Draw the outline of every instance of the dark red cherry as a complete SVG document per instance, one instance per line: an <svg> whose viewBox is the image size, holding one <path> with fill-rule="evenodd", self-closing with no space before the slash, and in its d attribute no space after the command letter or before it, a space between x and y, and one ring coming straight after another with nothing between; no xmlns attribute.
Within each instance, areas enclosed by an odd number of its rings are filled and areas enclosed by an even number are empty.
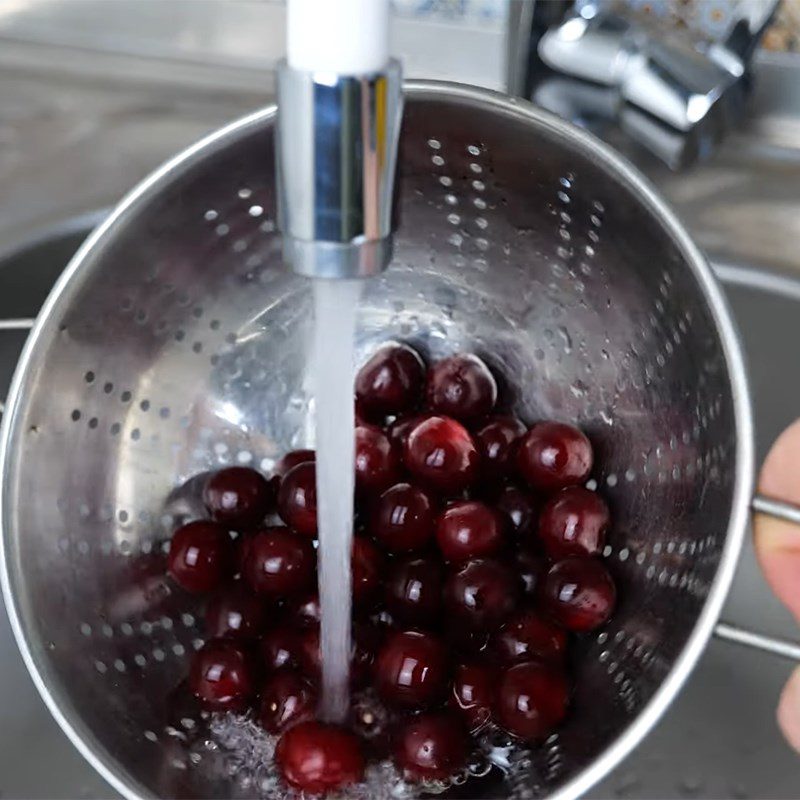
<svg viewBox="0 0 800 800"><path fill-rule="evenodd" d="M512 571L505 565L492 559L483 559L469 562L447 578L444 589L445 611L452 616L452 624L463 625L472 630L488 631L497 628L512 612L516 604L519 593L518 583Z"/></svg>
<svg viewBox="0 0 800 800"><path fill-rule="evenodd" d="M432 558L408 558L394 560L389 569L385 583L385 601L387 609L395 619L407 625L427 628L437 625L440 620L442 608L443 570L439 561Z"/></svg>
<svg viewBox="0 0 800 800"><path fill-rule="evenodd" d="M224 637L240 639L249 639L257 637L262 631L268 618L269 608L264 599L255 595L245 586L237 582L218 593L208 604L205 616L205 628L209 637Z"/></svg>
<svg viewBox="0 0 800 800"><path fill-rule="evenodd" d="M355 687L363 686L369 681L380 640L380 633L371 626L354 622L352 629L350 673L350 684ZM299 643L299 660L301 671L308 677L317 682L321 679L322 669L319 627L310 627L296 632Z"/></svg>
<svg viewBox="0 0 800 800"><path fill-rule="evenodd" d="M514 457L518 440L526 431L525 427L516 417L504 416L497 416L488 421L475 435L475 441L481 457L482 465L482 474L487 481L498 481L507 476L515 469Z"/></svg>
<svg viewBox="0 0 800 800"><path fill-rule="evenodd" d="M514 569L519 577L523 596L532 599L536 597L541 584L548 569L548 564L543 556L525 549L519 549L514 556Z"/></svg>
<svg viewBox="0 0 800 800"><path fill-rule="evenodd" d="M557 663L563 659L567 644L567 633L534 610L516 611L492 637L492 649L504 663L512 663L531 660L551 661Z"/></svg>
<svg viewBox="0 0 800 800"><path fill-rule="evenodd" d="M194 654L191 664L189 678L189 687L208 710L244 710L255 691L255 675L249 655L239 644L227 639L212 639L205 643L201 649Z"/></svg>
<svg viewBox="0 0 800 800"><path fill-rule="evenodd" d="M319 624L321 617L321 612L319 596L318 592L315 590L309 593L287 600L285 608L291 624L297 623L303 627L315 626Z"/></svg>
<svg viewBox="0 0 800 800"><path fill-rule="evenodd" d="M446 561L461 562L473 559L497 554L504 546L504 521L499 512L478 501L458 501L450 504L438 518L435 535L439 549Z"/></svg>
<svg viewBox="0 0 800 800"><path fill-rule="evenodd" d="M364 758L359 740L352 734L341 727L312 720L307 720L295 725L284 732L277 745L275 757L283 779L293 788L312 795L323 794L363 780Z"/></svg>
<svg viewBox="0 0 800 800"><path fill-rule="evenodd" d="M407 345L391 342L380 347L359 371L355 383L356 396L360 410L366 417L377 421L386 416L400 414L416 407L420 400L425 373L425 365L418 353Z"/></svg>
<svg viewBox="0 0 800 800"><path fill-rule="evenodd" d="M351 567L353 600L356 605L363 605L369 602L381 588L384 566L384 557L376 546L367 538L359 536L353 538L352 551L352 563Z"/></svg>
<svg viewBox="0 0 800 800"><path fill-rule="evenodd" d="M442 697L447 677L447 653L444 645L439 638L430 633L409 630L390 633L386 638L378 653L375 664L375 686L382 699L391 705L412 708L429 705Z"/></svg>
<svg viewBox="0 0 800 800"><path fill-rule="evenodd" d="M593 464L593 450L588 438L578 429L570 425L554 422L543 422L535 425L521 438L517 450L517 464L519 471L532 488L545 492L553 492L566 487L583 483L588 477Z"/></svg>
<svg viewBox="0 0 800 800"><path fill-rule="evenodd" d="M261 659L267 671L271 671L298 666L300 662L300 656L301 646L298 635L298 630L291 626L291 622L274 628L263 634L259 644Z"/></svg>
<svg viewBox="0 0 800 800"><path fill-rule="evenodd" d="M544 609L555 622L568 630L579 632L590 631L602 625L611 617L616 601L616 589L614 581L601 560L572 557L560 561L551 567L544 579L541 590L541 599Z"/></svg>
<svg viewBox="0 0 800 800"><path fill-rule="evenodd" d="M398 452L403 452L410 432L420 423L436 415L429 413L419 413L399 417L389 425L388 434L391 442L398 448Z"/></svg>
<svg viewBox="0 0 800 800"><path fill-rule="evenodd" d="M571 556L592 556L600 554L605 543L610 521L610 513L607 505L599 495L585 488L576 486L564 489L549 499L542 509L539 520L539 537L549 557L555 560Z"/></svg>
<svg viewBox="0 0 800 800"><path fill-rule="evenodd" d="M284 668L270 676L262 687L258 718L261 724L269 733L276 734L299 722L313 717L316 709L317 693L313 685L298 673Z"/></svg>
<svg viewBox="0 0 800 800"><path fill-rule="evenodd" d="M175 531L171 540L168 558L168 571L177 584L187 591L193 593L202 593L215 590L230 574L233 567L233 544L227 530L220 524L208 521L195 521L182 526Z"/></svg>
<svg viewBox="0 0 800 800"><path fill-rule="evenodd" d="M498 671L490 665L476 660L460 663L455 668L449 701L449 705L460 714L470 732L475 733L485 727L491 719L491 712L498 681Z"/></svg>
<svg viewBox="0 0 800 800"><path fill-rule="evenodd" d="M522 544L533 543L537 527L538 506L528 492L512 486L504 488L495 502L495 506L509 521L508 528L516 541Z"/></svg>
<svg viewBox="0 0 800 800"><path fill-rule="evenodd" d="M492 410L497 399L497 384L486 364L474 354L458 354L437 362L428 372L426 391L427 403L434 412L465 422L474 421L489 414Z"/></svg>
<svg viewBox="0 0 800 800"><path fill-rule="evenodd" d="M406 442L404 455L405 463L410 472L425 485L433 489L447 493L454 493L464 490L474 483L479 472L480 459L471 436L463 426L454 420L439 416L428 418L415 427L410 433Z"/></svg>
<svg viewBox="0 0 800 800"><path fill-rule="evenodd" d="M316 458L316 454L314 450L308 449L301 449L286 453L275 465L275 474L282 477L297 465L303 463L315 462Z"/></svg>
<svg viewBox="0 0 800 800"><path fill-rule="evenodd" d="M233 528L249 528L258 526L262 523L275 502L274 487L258 472L252 468L235 466L222 469L210 476L205 485L203 495L204 503L214 520Z"/></svg>
<svg viewBox="0 0 800 800"><path fill-rule="evenodd" d="M283 477L278 494L278 510L281 518L286 524L299 533L311 538L317 537L317 515L316 476L315 463L306 461L292 467Z"/></svg>
<svg viewBox="0 0 800 800"><path fill-rule="evenodd" d="M423 490L408 483L399 483L384 491L374 505L370 519L370 532L375 539L391 553L400 553L421 549L429 543L433 535L434 525L434 504L429 494Z"/></svg>
<svg viewBox="0 0 800 800"><path fill-rule="evenodd" d="M251 589L258 594L279 599L308 590L314 583L316 554L310 540L296 534L284 527L268 527L253 535L247 549L247 562L244 567L243 576Z"/></svg>
<svg viewBox="0 0 800 800"><path fill-rule="evenodd" d="M568 685L562 671L555 666L533 661L510 666L501 676L497 691L494 712L495 720L509 733L521 739L539 741L549 736L565 716L568 698Z"/></svg>
<svg viewBox="0 0 800 800"><path fill-rule="evenodd" d="M416 780L444 780L463 768L466 762L469 748L468 738L460 719L453 712L443 711L421 713L400 723L393 737L395 763L403 770L406 777Z"/></svg>
<svg viewBox="0 0 800 800"><path fill-rule="evenodd" d="M378 427L371 425L365 425L355 428L355 472L356 490L363 494L373 494L381 491L398 480L400 473L400 460L397 452L384 432Z"/></svg>

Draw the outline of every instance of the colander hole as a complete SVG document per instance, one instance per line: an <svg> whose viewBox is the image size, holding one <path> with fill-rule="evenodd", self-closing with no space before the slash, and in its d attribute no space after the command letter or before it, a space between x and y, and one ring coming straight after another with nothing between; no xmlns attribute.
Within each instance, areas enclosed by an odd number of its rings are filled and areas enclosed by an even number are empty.
<svg viewBox="0 0 800 800"><path fill-rule="evenodd" d="M132 551L132 545L130 541L125 539L119 541L118 548L120 554L125 556L129 555Z"/></svg>
<svg viewBox="0 0 800 800"><path fill-rule="evenodd" d="M141 432L138 428L134 428L131 432L131 439L135 441L139 440L141 436Z"/></svg>
<svg viewBox="0 0 800 800"><path fill-rule="evenodd" d="M107 671L107 666L103 661L97 660L94 663L95 669L101 674L105 674Z"/></svg>
<svg viewBox="0 0 800 800"><path fill-rule="evenodd" d="M202 352L203 346L202 342L198 341L195 341L192 346L192 348L193 352L198 353Z"/></svg>
<svg viewBox="0 0 800 800"><path fill-rule="evenodd" d="M179 759L174 758L171 763L172 767L176 769L185 770L187 769L187 764L183 761Z"/></svg>
<svg viewBox="0 0 800 800"><path fill-rule="evenodd" d="M92 632L92 628L89 624L84 622L79 627L80 632L83 636L87 637L91 636Z"/></svg>
<svg viewBox="0 0 800 800"><path fill-rule="evenodd" d="M605 650L600 653L598 657L598 661L601 663L605 663L610 657L610 652L607 650Z"/></svg>
<svg viewBox="0 0 800 800"><path fill-rule="evenodd" d="M252 195L252 190L247 187L241 187L238 192L238 197L244 200L249 199Z"/></svg>
<svg viewBox="0 0 800 800"><path fill-rule="evenodd" d="M147 660L145 656L141 654L136 654L133 658L134 662L137 666L142 667L146 666Z"/></svg>
<svg viewBox="0 0 800 800"><path fill-rule="evenodd" d="M204 640L200 638L196 638L192 640L192 646L194 650L198 650L202 648L204 643Z"/></svg>
<svg viewBox="0 0 800 800"><path fill-rule="evenodd" d="M479 192L485 191L485 183L479 179L474 179L471 184L473 189Z"/></svg>
<svg viewBox="0 0 800 800"><path fill-rule="evenodd" d="M182 727L187 730L193 730L197 724L195 720L191 718L187 717L183 717L180 721Z"/></svg>
<svg viewBox="0 0 800 800"><path fill-rule="evenodd" d="M230 227L224 223L218 224L215 229L216 236L222 237L226 236L230 232Z"/></svg>
<svg viewBox="0 0 800 800"><path fill-rule="evenodd" d="M172 651L174 655L179 657L185 655L185 649L183 645L179 643L172 646Z"/></svg>
<svg viewBox="0 0 800 800"><path fill-rule="evenodd" d="M440 155L436 154L431 157L432 163L436 166L444 166L445 162L444 158Z"/></svg>
<svg viewBox="0 0 800 800"><path fill-rule="evenodd" d="M152 656L156 661L160 662L164 661L166 657L166 653L160 648L154 648L152 652Z"/></svg>
<svg viewBox="0 0 800 800"><path fill-rule="evenodd" d="M127 511L125 510L120 510L118 513L118 518L121 523L125 523L129 520L129 515Z"/></svg>
<svg viewBox="0 0 800 800"><path fill-rule="evenodd" d="M120 396L120 401L124 403L130 402L132 395L131 391L125 389Z"/></svg>
<svg viewBox="0 0 800 800"><path fill-rule="evenodd" d="M646 578L651 579L655 574L655 567L651 564L646 571L645 576L646 574Z"/></svg>
<svg viewBox="0 0 800 800"><path fill-rule="evenodd" d="M144 730L144 737L148 740L152 742L157 742L158 738L157 734L153 731L149 730Z"/></svg>
<svg viewBox="0 0 800 800"><path fill-rule="evenodd" d="M171 412L169 407L162 407L159 411L159 417L162 419L168 419L170 416Z"/></svg>
<svg viewBox="0 0 800 800"><path fill-rule="evenodd" d="M133 635L133 626L129 623L125 622L120 625L120 631L123 635L128 636Z"/></svg>
<svg viewBox="0 0 800 800"><path fill-rule="evenodd" d="M136 314L134 318L136 323L141 325L145 323L148 319L148 315L146 311L141 308Z"/></svg>
<svg viewBox="0 0 800 800"><path fill-rule="evenodd" d="M445 187L449 187L452 186L453 182L452 178L448 176L440 176L439 179L440 184Z"/></svg>
<svg viewBox="0 0 800 800"><path fill-rule="evenodd" d="M601 645L603 644L607 641L608 637L608 633L604 631L600 633L599 633L597 637L597 643Z"/></svg>
<svg viewBox="0 0 800 800"><path fill-rule="evenodd" d="M614 473L610 473L606 478L606 482L609 487L612 488L616 486L618 481L617 475Z"/></svg>
<svg viewBox="0 0 800 800"><path fill-rule="evenodd" d="M489 242L486 238L480 237L475 240L476 247L480 250L485 251L489 250Z"/></svg>
<svg viewBox="0 0 800 800"><path fill-rule="evenodd" d="M262 206L255 204L250 206L248 210L249 215L254 218L260 217L265 212Z"/></svg>
<svg viewBox="0 0 800 800"><path fill-rule="evenodd" d="M188 628L188 627L192 627L195 623L195 619L193 615L188 613L181 614L181 620L184 626Z"/></svg>
<svg viewBox="0 0 800 800"><path fill-rule="evenodd" d="M588 490L592 491L596 490L598 485L596 480L594 479L590 479L586 482L585 486Z"/></svg>
<svg viewBox="0 0 800 800"><path fill-rule="evenodd" d="M253 454L246 450L242 450L237 453L236 459L238 463L242 464L246 464L251 462L253 458Z"/></svg>
<svg viewBox="0 0 800 800"><path fill-rule="evenodd" d="M238 253L242 253L247 249L248 245L247 241L244 239L237 239L233 244L231 248L233 252Z"/></svg>
<svg viewBox="0 0 800 800"><path fill-rule="evenodd" d="M90 510L89 506L85 503L81 503L78 510L79 512L79 516L83 519L88 518L90 514Z"/></svg>
<svg viewBox="0 0 800 800"><path fill-rule="evenodd" d="M625 473L625 478L628 483L633 482L635 479L636 475L635 471L631 468L629 468Z"/></svg>
<svg viewBox="0 0 800 800"><path fill-rule="evenodd" d="M272 233L275 229L275 225L274 221L270 220L266 220L260 224L259 229L260 230L265 233Z"/></svg>
<svg viewBox="0 0 800 800"><path fill-rule="evenodd" d="M120 659L116 659L114 662L114 667L118 672L123 673L126 671L126 666L124 662Z"/></svg>
<svg viewBox="0 0 800 800"><path fill-rule="evenodd" d="M469 168L473 174L481 174L483 171L483 167L479 163L475 162L471 162L469 165Z"/></svg>
<svg viewBox="0 0 800 800"><path fill-rule="evenodd" d="M103 541L100 546L100 550L103 555L109 555L112 551L112 544L108 541Z"/></svg>
<svg viewBox="0 0 800 800"><path fill-rule="evenodd" d="M483 230L487 229L489 224L487 219L483 217L478 217L474 220L477 227Z"/></svg>
<svg viewBox="0 0 800 800"><path fill-rule="evenodd" d="M92 384L95 380L95 373L91 371L87 371L84 376L84 380L85 380L87 384Z"/></svg>
<svg viewBox="0 0 800 800"><path fill-rule="evenodd" d="M449 205L454 206L458 204L458 200L454 194L449 193L445 195L445 202Z"/></svg>
<svg viewBox="0 0 800 800"><path fill-rule="evenodd" d="M80 540L77 545L78 552L82 555L86 555L90 552L90 547L88 542L84 540Z"/></svg>
<svg viewBox="0 0 800 800"><path fill-rule="evenodd" d="M218 217L218 212L213 209L208 209L204 214L204 219L210 222L215 221Z"/></svg>
<svg viewBox="0 0 800 800"><path fill-rule="evenodd" d="M475 156L479 156L481 151L479 147L475 145L467 145L467 151L470 155Z"/></svg>
<svg viewBox="0 0 800 800"><path fill-rule="evenodd" d="M602 553L603 557L607 558L612 554L613 550L613 549L610 545L606 545L603 550Z"/></svg>
<svg viewBox="0 0 800 800"><path fill-rule="evenodd" d="M618 552L618 557L621 562L626 562L630 554L629 548L623 548Z"/></svg>
<svg viewBox="0 0 800 800"><path fill-rule="evenodd" d="M637 554L635 559L637 564L640 565L644 564L644 563L646 559L646 553L643 551Z"/></svg>
<svg viewBox="0 0 800 800"><path fill-rule="evenodd" d="M71 414L71 419L74 421L78 421L81 417L81 413L79 409L74 409Z"/></svg>

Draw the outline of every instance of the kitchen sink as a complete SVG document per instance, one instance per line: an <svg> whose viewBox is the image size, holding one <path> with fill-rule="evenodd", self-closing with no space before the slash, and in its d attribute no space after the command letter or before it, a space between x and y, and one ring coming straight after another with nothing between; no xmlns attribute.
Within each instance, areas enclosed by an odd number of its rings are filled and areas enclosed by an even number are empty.
<svg viewBox="0 0 800 800"><path fill-rule="evenodd" d="M800 760L782 740L773 716L778 694L792 667L787 661L720 641L713 641L683 691L654 731L603 783L592 791L589 797L796 798L800 787ZM109 797L115 794L79 755L54 721L35 690L18 653L5 615L0 613L0 703L4 709L4 724L0 729L0 796L39 798ZM760 270L720 265L716 266L742 333L751 371L755 405L758 454L763 458L773 438L800 412L800 374L785 369L795 361L796 342L800 336L800 281ZM34 316L53 283L100 213L65 222L0 260L0 316ZM773 597L758 571L751 545L747 545L723 616L728 620L772 635L797 638L796 626L790 616ZM24 340L24 332L10 332L0 340L0 386L5 393ZM46 754L46 769L42 769L42 753Z"/></svg>

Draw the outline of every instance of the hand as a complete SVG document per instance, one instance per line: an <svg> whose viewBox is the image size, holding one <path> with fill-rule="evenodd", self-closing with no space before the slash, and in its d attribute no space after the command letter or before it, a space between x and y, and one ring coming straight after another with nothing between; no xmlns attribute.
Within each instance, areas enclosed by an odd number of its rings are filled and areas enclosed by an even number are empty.
<svg viewBox="0 0 800 800"><path fill-rule="evenodd" d="M800 623L800 526L759 514L754 519L755 548L762 569L769 584L777 596ZM781 434L768 454L760 474L758 490L766 496L800 506L800 419ZM792 747L800 753L800 666L794 671L782 692L777 711L777 719L785 737Z"/></svg>

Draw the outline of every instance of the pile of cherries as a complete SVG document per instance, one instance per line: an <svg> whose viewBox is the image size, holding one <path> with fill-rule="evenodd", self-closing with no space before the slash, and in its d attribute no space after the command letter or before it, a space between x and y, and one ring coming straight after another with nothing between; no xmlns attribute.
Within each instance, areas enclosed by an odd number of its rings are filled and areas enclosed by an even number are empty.
<svg viewBox="0 0 800 800"><path fill-rule="evenodd" d="M390 715L389 730L371 738L354 711L350 726L331 725L314 719L321 673L315 539L317 531L314 451L286 453L269 479L249 468L229 467L209 476L203 498L211 519L190 522L174 532L168 559L170 576L188 593L213 593L206 611L207 643L194 655L188 685L207 710L250 710L269 733L279 735L275 760L285 781L295 789L318 794L362 779L367 759L391 756L408 780L446 780L463 768L477 736L496 726L522 742L538 743L554 731L567 712L570 688L565 666L569 637L604 625L613 611L617 589L600 556L611 519L604 499L584 487L593 465L592 444L578 428L557 422L539 422L528 428L514 417L496 413L497 383L484 362L473 354L457 354L427 367L417 352L404 344L390 343L380 348L358 373L356 385L356 528L352 556L354 618L351 677L354 689L372 687Z"/></svg>

